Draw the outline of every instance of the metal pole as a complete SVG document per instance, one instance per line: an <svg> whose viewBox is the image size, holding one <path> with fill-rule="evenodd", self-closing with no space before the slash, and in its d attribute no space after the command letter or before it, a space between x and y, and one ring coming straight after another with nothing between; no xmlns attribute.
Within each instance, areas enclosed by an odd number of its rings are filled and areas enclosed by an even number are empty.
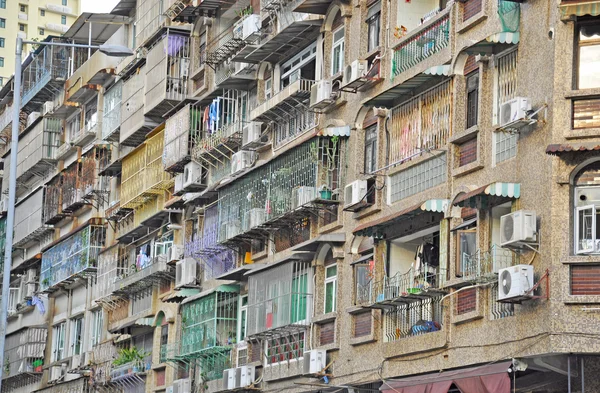
<svg viewBox="0 0 600 393"><path fill-rule="evenodd" d="M88 60L91 56L91 50L92 30L92 24L93 23L89 22L88 29L88 46L91 46L89 47L88 48Z"/></svg>
<svg viewBox="0 0 600 393"><path fill-rule="evenodd" d="M21 38L16 38L14 84L14 95L13 102L11 151L10 158L9 187L8 211L6 225L6 235L2 287L2 294L0 316L0 370L5 370L4 359L8 301L10 280L10 275L12 260L13 232L15 211L16 189L17 160L19 129L19 117L21 102L21 62L23 42ZM0 392L2 387L2 378L0 378Z"/></svg>

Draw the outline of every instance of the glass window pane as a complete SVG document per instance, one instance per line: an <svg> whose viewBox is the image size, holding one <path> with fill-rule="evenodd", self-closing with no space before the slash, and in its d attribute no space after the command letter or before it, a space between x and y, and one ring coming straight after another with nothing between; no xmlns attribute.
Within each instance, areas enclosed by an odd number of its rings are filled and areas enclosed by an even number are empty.
<svg viewBox="0 0 600 393"><path fill-rule="evenodd" d="M326 282L325 289L325 308L324 312L329 313L335 311L335 281L327 283Z"/></svg>
<svg viewBox="0 0 600 393"><path fill-rule="evenodd" d="M337 266L335 265L333 266L327 267L326 272L326 278L330 278L336 276L337 272Z"/></svg>

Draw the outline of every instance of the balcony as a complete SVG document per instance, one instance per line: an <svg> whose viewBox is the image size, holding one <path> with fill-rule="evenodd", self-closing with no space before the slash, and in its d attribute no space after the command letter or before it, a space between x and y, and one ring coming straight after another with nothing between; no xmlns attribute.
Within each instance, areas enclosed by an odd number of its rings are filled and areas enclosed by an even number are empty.
<svg viewBox="0 0 600 393"><path fill-rule="evenodd" d="M310 98L311 87L315 84L315 81L306 79L299 79L284 88L268 100L251 111L250 118L254 120L277 121L281 122L281 118L289 118L289 112L295 113L298 109L296 109L299 103L304 104L307 109ZM307 111L305 108L303 111Z"/></svg>
<svg viewBox="0 0 600 393"><path fill-rule="evenodd" d="M319 137L300 145L242 176L220 189L218 205L219 211L219 242L225 244L237 244L241 241L264 238L266 232L281 230L282 225L286 226L301 221L327 207L339 204L337 199L338 191L343 184L340 162L342 144L339 137Z"/></svg>
<svg viewBox="0 0 600 393"><path fill-rule="evenodd" d="M123 158L122 165L121 207L134 209L142 205L150 199L158 197L173 186L173 179L171 175L163 170L163 164L162 160L164 141L164 126L150 134L144 143L127 156Z"/></svg>
<svg viewBox="0 0 600 393"><path fill-rule="evenodd" d="M383 337L384 341L388 343L384 351L386 357L428 350L438 343L443 346L446 341L445 335L442 331L444 320L444 316L442 304L442 295L438 294L437 296L421 298L414 297L410 302L399 303L384 310L383 315L384 322ZM411 338L410 344L402 341ZM429 336L420 338L415 337L425 335ZM391 343L398 343L399 347Z"/></svg>
<svg viewBox="0 0 600 393"><path fill-rule="evenodd" d="M185 164L191 161L192 152L203 134L203 112L198 104L187 104L175 114L167 119L165 129L165 136L163 160L164 170L171 172L183 172Z"/></svg>
<svg viewBox="0 0 600 393"><path fill-rule="evenodd" d="M119 133L121 122L121 108L123 88L123 83L119 81L104 93L104 100L102 122L102 140L113 142L119 142Z"/></svg>
<svg viewBox="0 0 600 393"><path fill-rule="evenodd" d="M38 241L51 232L53 232L53 228L45 224L43 220L43 209L44 189L40 188L23 199L18 201L15 207L14 248L24 248L32 242Z"/></svg>
<svg viewBox="0 0 600 393"><path fill-rule="evenodd" d="M221 64L224 64L226 60L237 54L245 46L252 40L258 39L256 35L252 35L244 39L240 33L235 29L243 23L244 18L254 18L259 17L256 15L250 15L239 20L233 25L220 32L218 36L208 43L206 47L205 63L214 68Z"/></svg>
<svg viewBox="0 0 600 393"><path fill-rule="evenodd" d="M92 204L93 200L98 200L103 203L108 192L108 178L98 175L98 167L99 163L97 157L106 148L98 146L85 156L81 158L80 162L75 162L61 173L62 181L62 211L66 213L73 213L85 205Z"/></svg>
<svg viewBox="0 0 600 393"><path fill-rule="evenodd" d="M63 212L62 207L62 195L61 176L58 175L48 183L47 182L43 204L42 219L45 224L52 225L57 223L71 214L67 212Z"/></svg>
<svg viewBox="0 0 600 393"><path fill-rule="evenodd" d="M12 123L12 115L13 117L12 105L10 106L6 106L4 111L0 117L0 133L2 133L6 131L10 131L9 127Z"/></svg>
<svg viewBox="0 0 600 393"><path fill-rule="evenodd" d="M56 46L41 46L36 52L36 54L23 70L22 101L22 107L25 112L29 113L39 108L44 102L52 100L55 92L64 88L64 84L69 76L70 67L77 69L87 57L88 50L83 48L71 48ZM68 26L56 25L60 27L57 31L61 31ZM48 27L46 28L54 29L54 26Z"/></svg>
<svg viewBox="0 0 600 393"><path fill-rule="evenodd" d="M113 305L109 300L113 297L114 283L117 278L121 276L126 269L125 264L127 264L128 257L123 246L115 245L114 246L106 248L99 253L98 260L98 266L96 276L96 282L94 286L94 290L93 299L96 303L100 304Z"/></svg>
<svg viewBox="0 0 600 393"><path fill-rule="evenodd" d="M146 58L146 70L144 90L144 115L151 117L162 117L187 97L189 78L190 54L190 37L185 32L167 28L164 36L150 49Z"/></svg>
<svg viewBox="0 0 600 393"><path fill-rule="evenodd" d="M152 257L137 255L136 261L127 269L115 278L113 293L119 294L123 294L128 296L136 293L143 289L150 287L155 284L172 281L175 276L173 267L168 265L170 249L168 249L166 253Z"/></svg>
<svg viewBox="0 0 600 393"><path fill-rule="evenodd" d="M110 374L113 361L117 358L118 354L117 348L114 344L112 340L110 340L94 346L91 352L91 359L93 359L94 371L94 382L102 386L110 382Z"/></svg>
<svg viewBox="0 0 600 393"><path fill-rule="evenodd" d="M48 293L53 292L63 285L69 284L79 277L86 277L90 274L96 271L99 251L104 247L105 235L105 227L97 225L89 225L63 240L43 253L42 258L42 264L40 278L40 291Z"/></svg>
<svg viewBox="0 0 600 393"><path fill-rule="evenodd" d="M158 126L160 120L147 117L144 114L144 90L145 76L148 66L143 66L138 69L138 72L134 73L127 79L123 81L122 91L121 116L121 124L119 134L119 143L122 145L135 147L142 143L145 139L146 134L154 128Z"/></svg>
<svg viewBox="0 0 600 393"><path fill-rule="evenodd" d="M234 62L225 62L217 66L215 73L215 85L222 89L230 89L251 90L252 86L256 83L257 75L257 65L253 64Z"/></svg>
<svg viewBox="0 0 600 393"><path fill-rule="evenodd" d="M100 120L91 124L86 125L78 131L78 132L71 136L71 142L74 146L78 146L83 147L96 139L102 127Z"/></svg>
<svg viewBox="0 0 600 393"><path fill-rule="evenodd" d="M450 12L451 6L418 27L409 32L393 50L392 71L392 77L395 77L408 70L449 46L450 41L451 25Z"/></svg>
<svg viewBox="0 0 600 393"><path fill-rule="evenodd" d="M104 86L114 77L117 64L119 59L116 57L111 57L104 54L97 50L87 61L73 73L65 83L66 96L64 100L82 104L86 102L97 93L98 86Z"/></svg>
<svg viewBox="0 0 600 393"><path fill-rule="evenodd" d="M499 269L507 268L516 264L516 254L512 251L508 249L500 247L499 245L494 244L487 250L478 250L472 254L465 254L461 255L457 265L457 275L459 281L466 282L484 283L497 281L498 273Z"/></svg>
<svg viewBox="0 0 600 393"><path fill-rule="evenodd" d="M129 387L133 384L142 384L146 381L140 377L146 374L151 368L151 356L148 356L148 359L141 361L135 361L117 366L113 365L110 372L111 382L118 385L122 385L124 387Z"/></svg>
<svg viewBox="0 0 600 393"><path fill-rule="evenodd" d="M27 328L6 336L6 348L4 356L5 361L3 369L2 378L4 380L17 377L22 378L26 375L35 375L40 378L43 372L44 356L46 344L47 332L47 328Z"/></svg>

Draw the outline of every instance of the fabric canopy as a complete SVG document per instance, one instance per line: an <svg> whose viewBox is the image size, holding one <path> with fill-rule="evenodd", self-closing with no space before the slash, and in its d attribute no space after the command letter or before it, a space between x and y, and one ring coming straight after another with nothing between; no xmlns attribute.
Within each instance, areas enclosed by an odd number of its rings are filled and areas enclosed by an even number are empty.
<svg viewBox="0 0 600 393"><path fill-rule="evenodd" d="M561 15L562 18L566 18L570 16L582 16L587 15L596 16L600 15L600 1L589 1L576 3L571 2L560 5Z"/></svg>
<svg viewBox="0 0 600 393"><path fill-rule="evenodd" d="M510 393L511 387L511 383L507 370L513 363L509 361L500 363L457 370L447 371L406 378L399 380L386 381L379 390L385 393L447 393L453 383L462 393L482 393L486 392L495 393Z"/></svg>
<svg viewBox="0 0 600 393"><path fill-rule="evenodd" d="M487 203L488 196L489 197L501 202L505 200L516 199L520 197L520 183L510 183L496 182L476 189L470 192L462 194L455 199L453 203L454 206L480 208L478 201L479 199L483 200Z"/></svg>

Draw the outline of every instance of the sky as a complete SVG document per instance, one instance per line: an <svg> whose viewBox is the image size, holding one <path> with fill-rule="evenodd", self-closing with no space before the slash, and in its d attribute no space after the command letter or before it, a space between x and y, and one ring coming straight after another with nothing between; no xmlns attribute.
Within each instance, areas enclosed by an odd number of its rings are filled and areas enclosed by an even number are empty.
<svg viewBox="0 0 600 393"><path fill-rule="evenodd" d="M118 0L82 0L82 12L107 13L111 11L114 7L117 4Z"/></svg>

